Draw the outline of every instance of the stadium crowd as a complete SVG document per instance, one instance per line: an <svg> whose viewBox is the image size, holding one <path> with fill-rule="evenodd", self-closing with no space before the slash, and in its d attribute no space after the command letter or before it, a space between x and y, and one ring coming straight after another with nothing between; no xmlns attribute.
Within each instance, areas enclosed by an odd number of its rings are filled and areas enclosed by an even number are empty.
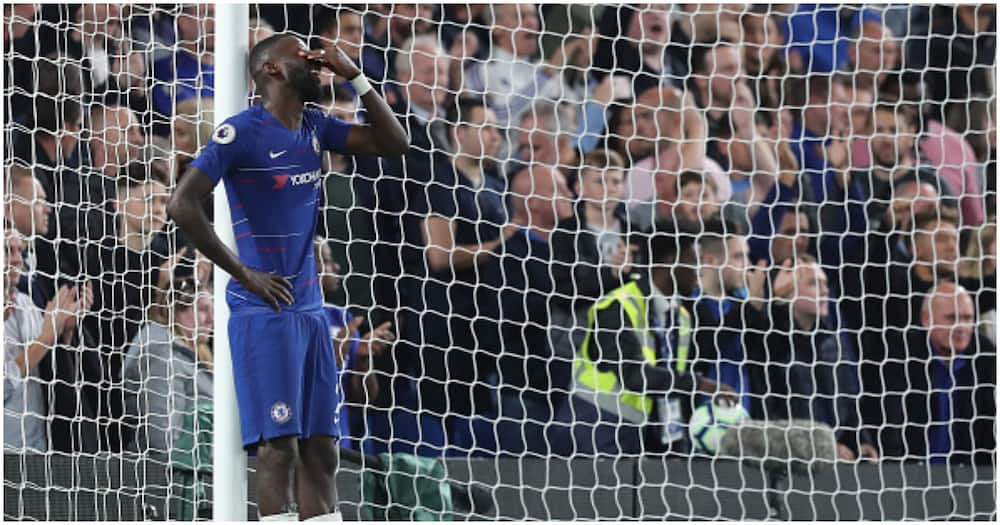
<svg viewBox="0 0 1000 525"><path fill-rule="evenodd" d="M341 422L347 446L435 455L693 454L685 423L695 409L718 395L742 405L754 420L809 419L834 427L842 459L993 462L995 453L996 179L996 6L658 5L586 6L529 4L314 6L272 4L252 9L250 45L278 29L300 33L312 47L341 48L383 92L409 133L411 146L402 157L377 159L329 155L316 255L347 401ZM166 201L188 164L213 135L214 6L6 4L4 8L5 340L4 447L44 452L165 451L185 432L188 418L212 396L212 271L167 218ZM326 74L320 107L346 121L364 120L350 82Z"/></svg>

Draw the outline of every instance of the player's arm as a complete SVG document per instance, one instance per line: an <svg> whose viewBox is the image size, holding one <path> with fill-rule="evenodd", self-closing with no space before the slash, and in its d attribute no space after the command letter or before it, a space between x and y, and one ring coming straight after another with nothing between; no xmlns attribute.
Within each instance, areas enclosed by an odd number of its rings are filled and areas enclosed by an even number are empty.
<svg viewBox="0 0 1000 525"><path fill-rule="evenodd" d="M409 139L405 130L383 98L372 88L361 96L370 124L366 125L360 124L352 125L346 136L345 153L357 155L382 156L401 156L409 146ZM300 51L307 59L319 61L322 65L345 79L354 80L364 73L338 48L336 53L326 53L325 50Z"/></svg>
<svg viewBox="0 0 1000 525"><path fill-rule="evenodd" d="M202 204L211 193L216 183L207 175L194 167L190 167L182 178L168 205L167 212L169 216L185 234L191 243L210 260L222 268L251 292L268 302L275 310L280 311L280 301L290 305L293 301L290 291L292 287L291 283L283 277L252 270L241 263L236 255L217 236L205 212Z"/></svg>

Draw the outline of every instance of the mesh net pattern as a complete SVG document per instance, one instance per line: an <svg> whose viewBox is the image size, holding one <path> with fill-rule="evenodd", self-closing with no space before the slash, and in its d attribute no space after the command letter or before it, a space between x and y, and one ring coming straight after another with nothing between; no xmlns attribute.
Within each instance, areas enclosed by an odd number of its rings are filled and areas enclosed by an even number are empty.
<svg viewBox="0 0 1000 525"><path fill-rule="evenodd" d="M341 375L341 447L362 451L362 464L341 458L340 479L344 513L374 518L438 510L430 500L396 508L361 490L373 456L386 452L442 458L456 493L473 492L456 517L534 519L727 518L882 519L996 516L977 507L995 462L996 173L995 8L991 6L637 5L434 4L294 5L251 5L250 46L278 31L354 61L399 118L411 141L405 155L381 157L325 153L319 220L315 255ZM4 5L4 215L5 223L4 516L9 519L192 519L211 515L212 266L167 215L167 202L193 160L214 138L215 23L212 5ZM351 124L373 126L365 105L347 80L324 71L318 99L307 104ZM347 334L343 324L362 316L357 333ZM426 479L409 480L419 493Z"/></svg>

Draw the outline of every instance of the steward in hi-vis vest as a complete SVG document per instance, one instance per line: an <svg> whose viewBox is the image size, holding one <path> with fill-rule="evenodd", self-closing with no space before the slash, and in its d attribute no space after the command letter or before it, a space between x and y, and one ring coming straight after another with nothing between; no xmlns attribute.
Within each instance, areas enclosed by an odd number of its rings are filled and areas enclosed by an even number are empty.
<svg viewBox="0 0 1000 525"><path fill-rule="evenodd" d="M715 394L719 388L715 382L691 373L688 352L691 335L691 317L675 295L687 291L676 289L674 282L695 283L683 278L685 261L694 257L690 241L681 236L662 233L660 228L650 238L652 267L650 271L634 275L633 280L607 294L593 305L588 314L588 332L575 357L572 395L565 410L572 422L578 454L636 454L644 452L683 452L687 450L683 404L695 391ZM725 397L732 392L722 391Z"/></svg>

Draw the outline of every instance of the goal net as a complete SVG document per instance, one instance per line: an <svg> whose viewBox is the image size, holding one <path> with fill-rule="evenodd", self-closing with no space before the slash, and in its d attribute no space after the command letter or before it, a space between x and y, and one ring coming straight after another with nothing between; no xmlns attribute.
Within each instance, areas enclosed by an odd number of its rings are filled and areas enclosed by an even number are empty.
<svg viewBox="0 0 1000 525"><path fill-rule="evenodd" d="M404 125L411 144L403 156L379 158L325 152L316 232L316 264L340 374L340 508L349 519L995 519L996 399L996 11L994 6L813 5L261 4L250 6L249 45L282 31L355 62ZM52 520L200 519L212 516L212 468L213 310L212 265L166 215L168 197L214 134L216 50L213 4L10 4L4 6L4 518ZM320 97L306 105L356 125L371 125L365 106L348 80L323 72Z"/></svg>

